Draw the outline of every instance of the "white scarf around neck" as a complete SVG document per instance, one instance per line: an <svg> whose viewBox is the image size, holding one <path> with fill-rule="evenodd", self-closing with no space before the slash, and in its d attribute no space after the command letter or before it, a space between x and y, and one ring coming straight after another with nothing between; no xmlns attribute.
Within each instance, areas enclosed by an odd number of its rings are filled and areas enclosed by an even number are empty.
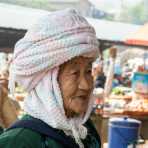
<svg viewBox="0 0 148 148"><path fill-rule="evenodd" d="M90 115L92 108L93 98L91 99L90 100L87 112L83 118L82 117L69 119L66 117L63 105L63 100L62 98L60 89L57 81L58 73L59 68L55 68L52 70L48 70L50 71L46 72L44 77L43 78L34 89L30 92L28 97L26 98L25 99L24 108L25 112L36 118L40 119L52 127L58 129L63 130L66 135L69 135L73 137L80 148L84 148L84 146L82 142L81 143L81 139L85 139L87 135L87 130L83 125L88 119Z"/></svg>

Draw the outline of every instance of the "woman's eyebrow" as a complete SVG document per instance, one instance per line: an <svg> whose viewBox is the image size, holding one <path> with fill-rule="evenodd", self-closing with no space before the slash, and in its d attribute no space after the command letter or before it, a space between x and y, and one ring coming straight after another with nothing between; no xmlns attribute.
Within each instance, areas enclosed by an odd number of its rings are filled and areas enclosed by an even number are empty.
<svg viewBox="0 0 148 148"><path fill-rule="evenodd" d="M74 61L73 60L71 64L75 66L77 66L78 62L77 64L77 60Z"/></svg>
<svg viewBox="0 0 148 148"><path fill-rule="evenodd" d="M68 70L75 69L77 67L77 63L73 62L70 62L67 68L70 69Z"/></svg>

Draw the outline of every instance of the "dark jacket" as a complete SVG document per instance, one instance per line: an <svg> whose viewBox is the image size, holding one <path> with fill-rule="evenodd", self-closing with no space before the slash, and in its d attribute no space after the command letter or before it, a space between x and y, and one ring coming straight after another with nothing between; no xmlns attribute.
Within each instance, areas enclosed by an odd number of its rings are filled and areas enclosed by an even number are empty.
<svg viewBox="0 0 148 148"><path fill-rule="evenodd" d="M42 135L41 134L36 132L29 129L23 128L15 128L4 132L0 137L0 148L65 148L62 144L55 140L51 138L47 137L43 139ZM86 126L88 130L88 134L86 138L86 139L83 140L83 145L84 143L85 148L101 148L100 139L91 121L90 120L84 125ZM31 116L27 115L26 115L20 120L28 119L28 120L32 118ZM59 134L60 133L64 134L64 132L59 130Z"/></svg>

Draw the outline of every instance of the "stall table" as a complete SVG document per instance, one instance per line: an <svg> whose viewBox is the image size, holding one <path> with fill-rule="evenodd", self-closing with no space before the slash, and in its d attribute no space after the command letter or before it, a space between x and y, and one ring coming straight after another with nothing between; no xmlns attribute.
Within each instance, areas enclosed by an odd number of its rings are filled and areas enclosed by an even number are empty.
<svg viewBox="0 0 148 148"><path fill-rule="evenodd" d="M144 144L142 144L138 145L138 148L148 148L148 139L147 142L146 140ZM103 148L108 148L108 144L106 143L104 143Z"/></svg>
<svg viewBox="0 0 148 148"><path fill-rule="evenodd" d="M148 140L148 116L132 115L133 116L129 115L115 114L111 114L105 115L101 114L95 115L97 114L93 114L91 117L92 121L93 121L98 132L101 138L102 144L105 143L109 142L108 141L108 126L109 118L114 117L123 117L127 116L125 117L129 116L128 117L136 119L141 121L142 122L140 135L144 140Z"/></svg>

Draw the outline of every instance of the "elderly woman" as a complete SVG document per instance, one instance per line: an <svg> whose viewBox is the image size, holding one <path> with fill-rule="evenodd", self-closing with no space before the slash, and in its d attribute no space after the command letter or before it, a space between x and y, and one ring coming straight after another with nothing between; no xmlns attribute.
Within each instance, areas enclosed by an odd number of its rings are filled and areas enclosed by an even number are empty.
<svg viewBox="0 0 148 148"><path fill-rule="evenodd" d="M78 14L74 9L66 9L66 10L52 13L53 14L47 14L34 24L22 39L17 43L15 47L13 60L10 71L10 79L9 83L10 89L13 92L15 86L15 82L24 87L28 94L27 98L25 98L24 107L26 114L23 118L3 133L0 137L0 147L5 148L80 148L100 148L100 139L95 129L89 119L93 102L93 97L91 97L93 82L91 75L91 65L96 57L98 49L98 44L94 30L83 17Z"/></svg>

